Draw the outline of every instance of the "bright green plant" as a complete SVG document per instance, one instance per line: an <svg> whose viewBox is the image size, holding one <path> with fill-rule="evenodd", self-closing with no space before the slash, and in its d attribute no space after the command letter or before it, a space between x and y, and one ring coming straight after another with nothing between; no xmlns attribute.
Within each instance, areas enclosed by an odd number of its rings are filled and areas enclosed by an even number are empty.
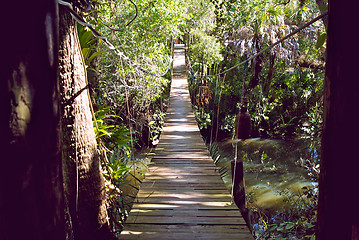
<svg viewBox="0 0 359 240"><path fill-rule="evenodd" d="M211 125L211 118L210 114L205 112L203 108L200 108L196 106L193 107L195 108L193 108L196 119L198 123L199 129L202 129L207 128L208 125Z"/></svg>
<svg viewBox="0 0 359 240"><path fill-rule="evenodd" d="M218 63L223 60L221 53L221 46L215 37L207 35L206 33L197 29L190 32L192 38L193 44L190 45L190 49L192 53L193 59L193 64L195 67L198 63L202 68L205 73L207 68L213 64Z"/></svg>
<svg viewBox="0 0 359 240"><path fill-rule="evenodd" d="M126 126L116 124L122 119L118 116L110 113L110 107L105 107L95 112L96 122L94 120L94 127L97 139L99 139L100 147L102 154L107 156L107 161L102 161L103 174L106 180L106 187L109 204L108 211L111 223L117 226L115 227L121 229L127 215L127 211L125 209L123 198L123 192L119 189L129 182L129 177L131 174L132 169L129 163L132 160L131 155L131 141L130 132Z"/></svg>
<svg viewBox="0 0 359 240"><path fill-rule="evenodd" d="M131 151L130 140L131 142L131 133L127 127L123 124L119 125L117 124L121 119L120 117L114 114L109 113L111 107L105 107L95 112L96 125L94 121L94 128L97 138L101 138L104 143L105 143L106 147L112 150L118 148L122 149L126 155L129 155Z"/></svg>
<svg viewBox="0 0 359 240"><path fill-rule="evenodd" d="M94 69L88 67L93 59L98 56L104 53L104 51L97 51L97 46L99 39L94 37L91 31L86 29L82 26L78 24L78 32L80 44L85 63L87 70L93 70L94 72Z"/></svg>

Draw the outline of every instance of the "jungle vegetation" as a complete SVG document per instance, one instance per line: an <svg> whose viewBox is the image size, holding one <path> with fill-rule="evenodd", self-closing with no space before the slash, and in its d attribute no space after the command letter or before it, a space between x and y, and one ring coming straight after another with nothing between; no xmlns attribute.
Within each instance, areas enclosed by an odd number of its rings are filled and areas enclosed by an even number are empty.
<svg viewBox="0 0 359 240"><path fill-rule="evenodd" d="M190 87L192 99L199 126L205 138L217 140L232 136L234 129L234 120L238 110L240 99L245 95L249 100L248 111L251 115L253 126L252 137L286 138L305 134L310 137L320 137L323 111L323 88L325 64L325 27L322 21L318 21L293 37L253 60L227 73L215 77L207 76L217 74L245 60L318 15L320 11L318 4L313 1L291 1L287 3L267 1L203 1L192 1L130 2L126 1L98 2L96 6L97 11L88 13L87 19L94 24L132 60L141 63L142 67L156 73L165 71L171 58L171 46L175 40L182 42L187 46ZM133 71L133 67L126 64L112 51L92 37L91 31L80 27L80 39L82 50L88 65L88 72L95 72L96 78L91 87L98 126L110 160L105 171L105 176L111 187L110 199L114 204L110 209L115 212L119 210L120 214L112 213L113 226L121 226L126 217L126 200L118 201L124 197L120 190L130 173L136 172L136 161L133 156L135 149L151 146L158 138L165 115L170 76L170 72L163 78L158 78L139 71ZM308 219L312 219L314 214L308 214Z"/></svg>
<svg viewBox="0 0 359 240"><path fill-rule="evenodd" d="M343 41L344 34L333 34L342 30L325 18L316 22L296 35L250 61L245 60L328 9L327 0L243 0L239 1L207 0L93 0L89 1L75 0L68 1L85 21L90 23L117 48L117 52L108 48L103 39L95 38L89 29L75 22L67 8L56 1L40 1L36 9L27 1L19 0L11 3L10 9L19 9L16 16L5 12L1 17L1 22L10 22L3 28L12 38L6 40L6 48L14 50L4 52L5 61L1 70L1 109L5 110L0 123L2 151L7 159L1 171L0 199L2 228L0 239L32 238L37 239L115 239L125 220L130 203L126 199L124 189L129 186L135 189L141 178L139 167L143 162L136 157L139 151L153 147L158 139L165 116L170 84L172 47L174 42L185 43L188 55L188 74L195 113L203 136L211 141L232 138L235 117L242 97L248 97L248 110L252 120L252 137L287 138L298 136L324 137L323 159L326 175L322 177L323 192L319 197L319 209L324 212L334 206L327 196L336 199L329 180L335 176L332 156L339 157L334 148L334 139L346 137L350 130L340 118L333 118L334 113L347 114L351 105L354 94L348 83L337 80L342 76L348 78L352 64L346 60L350 51ZM333 67L327 74L334 84L326 87L330 90L339 83L337 98L325 107L325 69L328 62ZM312 232L306 235L306 229L297 228L298 222L288 221L277 226L268 226L269 231L289 233L299 229L303 236L313 236ZM332 227L330 220L335 217L344 218L340 213L327 216L323 212L318 221L323 225L318 236L326 236ZM348 168L352 171L350 154L355 147L342 143ZM340 182L355 182L354 174L343 174L347 171L342 166ZM354 213L337 228L345 230L348 224L356 229ZM355 24L349 13L340 24ZM136 64L155 74L165 73L163 77L156 77L138 68ZM304 193L311 199L318 199L307 188ZM220 73L244 61L245 63L231 71ZM345 84L350 94L344 94L340 84ZM347 71L335 74L340 64ZM346 107L343 111L339 111L342 97ZM344 132L333 130L338 122ZM333 50L339 45L346 50L339 52ZM342 16L339 8L331 16ZM333 28L331 43L327 29ZM26 22L31 27L17 30ZM24 226L24 231L18 231L18 226ZM317 212L310 207L311 214ZM314 228L311 223L306 228ZM23 41L25 35L29 40Z"/></svg>
<svg viewBox="0 0 359 240"><path fill-rule="evenodd" d="M319 7L315 1L290 1L286 2L258 1L212 1L213 5L212 27L200 28L192 29L187 40L191 65L191 88L199 122L203 131L210 132L213 139L232 138L234 122L242 96L249 100L248 111L253 122L252 137L281 138L305 135L311 137L319 137L321 132L323 105L323 88L326 52L325 48L326 30L322 20L306 28L293 37L281 43L258 57L239 66L231 71L214 76L244 61L275 42L318 15L324 6Z"/></svg>

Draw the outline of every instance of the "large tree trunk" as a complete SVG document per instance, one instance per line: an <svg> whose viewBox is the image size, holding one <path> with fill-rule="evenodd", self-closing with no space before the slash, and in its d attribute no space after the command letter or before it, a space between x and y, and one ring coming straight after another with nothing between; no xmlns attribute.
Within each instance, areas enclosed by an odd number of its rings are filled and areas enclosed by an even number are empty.
<svg viewBox="0 0 359 240"><path fill-rule="evenodd" d="M329 4L328 30L327 51L328 55L326 69L324 101L324 124L322 140L321 166L320 171L318 225L317 238L322 240L333 239L359 239L359 204L358 185L359 181L358 168L359 164L358 157L358 139L359 133L357 112L358 106L358 93L359 85L357 69L358 69L358 62L359 50L354 43L349 41L348 34L355 34L354 29L357 28L357 10L353 5L353 1L337 1L331 0Z"/></svg>
<svg viewBox="0 0 359 240"><path fill-rule="evenodd" d="M65 8L60 6L60 44L59 59L61 106L62 115L61 119L63 152L63 167L65 195L72 219L75 239L84 239L88 240L95 239L109 239L111 236L108 225L104 184L104 179L101 170L89 102L85 72L85 68L74 22L70 15Z"/></svg>
<svg viewBox="0 0 359 240"><path fill-rule="evenodd" d="M8 1L0 16L2 27L3 36L1 40L2 52L1 50L2 65L0 69L0 156L1 161L0 174L0 239L5 240L12 239L65 240L65 234L61 156L58 132L59 128L59 116L57 71L58 67L58 29L57 2L53 0L42 0L35 2L24 0Z"/></svg>

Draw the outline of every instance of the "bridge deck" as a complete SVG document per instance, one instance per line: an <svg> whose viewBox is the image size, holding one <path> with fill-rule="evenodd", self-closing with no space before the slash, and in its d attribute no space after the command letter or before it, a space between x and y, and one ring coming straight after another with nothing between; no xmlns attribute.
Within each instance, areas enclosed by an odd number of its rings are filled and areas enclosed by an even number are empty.
<svg viewBox="0 0 359 240"><path fill-rule="evenodd" d="M237 207L231 203L230 195L218 173L200 134L192 109L187 84L184 49L182 45L176 45L174 59L174 73L171 88L170 103L162 135L156 150L156 154L153 158L129 216L126 222L124 230L121 234L121 239L222 239L253 239L251 234Z"/></svg>

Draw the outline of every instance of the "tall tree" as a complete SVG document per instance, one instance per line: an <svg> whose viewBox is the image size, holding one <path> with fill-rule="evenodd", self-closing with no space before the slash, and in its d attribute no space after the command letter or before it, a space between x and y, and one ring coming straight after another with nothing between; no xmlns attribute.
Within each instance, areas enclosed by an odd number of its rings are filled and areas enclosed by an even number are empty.
<svg viewBox="0 0 359 240"><path fill-rule="evenodd" d="M358 20L356 18L357 10L353 5L353 1L339 1L331 0L329 4L327 51L327 59L325 83L324 114L324 124L322 140L321 166L320 170L318 225L317 238L322 240L331 239L359 239L359 199L357 191L359 179L358 170L359 163L357 155L358 141L353 139L359 137L359 130L356 110L358 109L358 95L359 83L357 75L357 61L353 61L359 54L359 49L348 41L348 34L354 34L353 30L356 29Z"/></svg>
<svg viewBox="0 0 359 240"><path fill-rule="evenodd" d="M61 240L65 239L63 195L60 147L58 134L59 126L58 81L57 75L58 65L58 29L57 2L53 0L40 0L35 3L27 0L9 1L0 17L3 24L1 30L7 37L2 37L1 44L3 48L1 56L3 60L0 72L0 158L1 162L0 175L0 239L6 240L11 239L52 239Z"/></svg>
<svg viewBox="0 0 359 240"><path fill-rule="evenodd" d="M61 115L63 167L65 195L72 220L75 239L108 239L112 238L108 225L104 181L100 165L100 158L98 153L89 101L87 81L86 80L86 72L76 29L76 24L65 7L61 6L59 12L60 20L59 37L60 41L59 50L59 77L60 83Z"/></svg>

